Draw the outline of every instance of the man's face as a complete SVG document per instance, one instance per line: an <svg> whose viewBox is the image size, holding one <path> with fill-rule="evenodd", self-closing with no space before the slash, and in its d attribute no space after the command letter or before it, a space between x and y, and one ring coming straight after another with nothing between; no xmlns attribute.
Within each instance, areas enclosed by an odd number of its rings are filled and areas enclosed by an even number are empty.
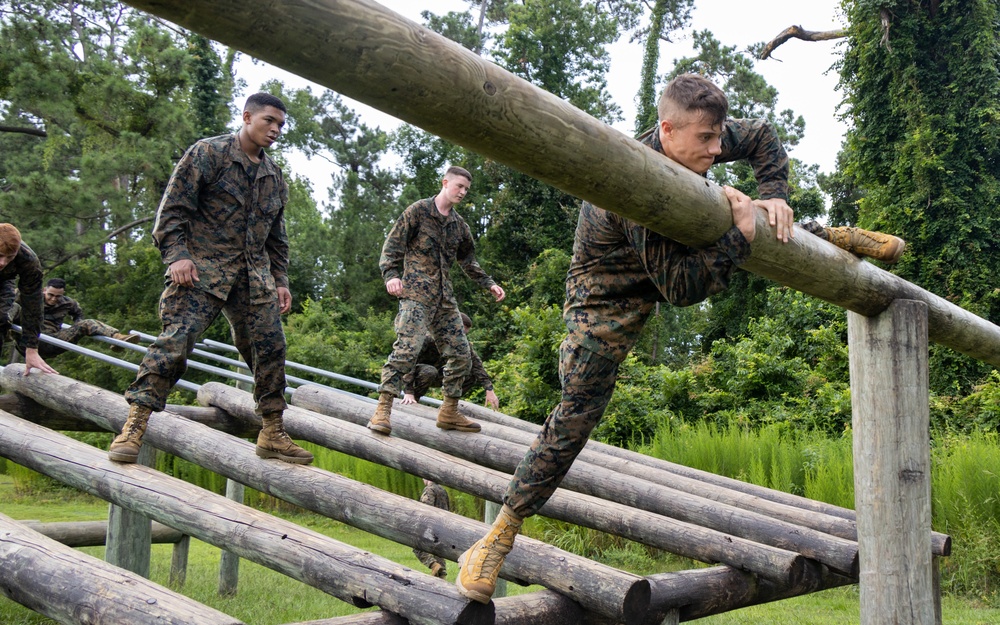
<svg viewBox="0 0 1000 625"><path fill-rule="evenodd" d="M2 269L12 262L16 257L17 253L13 254L5 255L0 255L0 269Z"/></svg>
<svg viewBox="0 0 1000 625"><path fill-rule="evenodd" d="M453 205L459 204L467 194L471 186L471 182L464 176L451 174L444 177L442 185L442 193L444 193L447 200Z"/></svg>
<svg viewBox="0 0 1000 625"><path fill-rule="evenodd" d="M57 288L50 286L46 286L43 291L44 301L46 305L52 306L58 303L59 299L65 294L65 289L61 288Z"/></svg>
<svg viewBox="0 0 1000 625"><path fill-rule="evenodd" d="M665 155L687 168L700 174L705 174L714 163L714 158L721 153L721 138L722 128L721 124L713 124L704 113L696 111L677 113L672 120L660 120L660 139Z"/></svg>
<svg viewBox="0 0 1000 625"><path fill-rule="evenodd" d="M279 109L271 106L266 106L253 112L244 110L243 117L247 136L258 148L268 148L279 138L286 119L285 113Z"/></svg>

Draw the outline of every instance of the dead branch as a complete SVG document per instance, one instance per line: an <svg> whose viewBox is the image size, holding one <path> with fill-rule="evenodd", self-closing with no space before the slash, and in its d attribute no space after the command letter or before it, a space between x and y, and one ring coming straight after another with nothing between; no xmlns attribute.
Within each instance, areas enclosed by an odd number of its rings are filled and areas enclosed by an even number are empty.
<svg viewBox="0 0 1000 625"><path fill-rule="evenodd" d="M45 130L32 127L24 127L0 126L0 132L18 133L31 135L46 138L47 134Z"/></svg>
<svg viewBox="0 0 1000 625"><path fill-rule="evenodd" d="M794 38L809 41L822 41L846 37L846 30L840 29L829 31L807 31L800 26L794 25L787 28L771 41L765 45L759 54L759 59L762 60L768 59L775 49L790 39Z"/></svg>

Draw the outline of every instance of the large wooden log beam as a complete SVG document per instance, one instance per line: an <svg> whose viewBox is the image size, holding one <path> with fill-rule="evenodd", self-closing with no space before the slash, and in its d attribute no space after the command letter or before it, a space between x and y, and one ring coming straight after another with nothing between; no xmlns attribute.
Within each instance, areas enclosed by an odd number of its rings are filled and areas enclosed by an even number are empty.
<svg viewBox="0 0 1000 625"><path fill-rule="evenodd" d="M793 583L809 571L802 556L794 552L758 543L649 512L561 489L541 508L541 514L621 536L704 562L721 562L766 576L780 583ZM500 501L510 479L509 474L482 467L472 462L444 455L448 462L434 464L427 455L433 451L420 444L392 437L373 436L362 426L335 420L315 421L314 413L292 406L285 413L285 427L293 436L317 443L353 456L402 470L496 502ZM210 383L202 386L198 400L210 402L236 415L253 418L253 398L224 385ZM370 414L371 404L344 396L344 402L353 403L355 412ZM515 543L515 549L505 562L505 568L518 549Z"/></svg>
<svg viewBox="0 0 1000 625"><path fill-rule="evenodd" d="M253 443L239 440L167 413L153 413L143 441L147 444L279 498L397 542L455 560L461 553L488 530L485 524L312 467L294 466L256 458ZM649 597L648 583L642 578L583 558L529 538L520 539L505 563L505 570L515 570L522 581L550 586L581 603L586 608L622 623L636 623L645 614ZM23 367L6 367L0 375L5 385L50 406L72 411L107 427L121 427L129 410L122 396L59 376L22 376ZM253 400L251 394L220 384L244 401L253 415ZM293 408L286 412L285 426L294 436L295 412L305 413ZM428 575L408 570L395 575L402 584L412 577L424 578ZM437 465L450 462L443 455L432 452L424 461ZM356 433L374 442L384 440L357 426ZM307 418L320 424L326 420L306 412ZM398 609L384 604L384 608L400 614ZM430 595L435 602L442 599L437 595ZM458 593L449 585L449 593Z"/></svg>
<svg viewBox="0 0 1000 625"><path fill-rule="evenodd" d="M719 503L639 479L622 480L616 473L577 461L562 482L564 488L704 527L762 544L796 552L818 561L845 575L856 576L858 568L858 547L856 542L754 512ZM393 436L417 442L452 455L511 474L527 450L527 446L476 434L458 437L443 432L428 420L396 411L393 415ZM310 388L297 399L298 389L292 396L293 405L302 406L306 395L312 409L362 425L369 419L372 410L342 409L350 400L319 393ZM217 390L232 395L224 385L210 383L199 390L199 401L204 394ZM230 412L230 406L212 402Z"/></svg>
<svg viewBox="0 0 1000 625"><path fill-rule="evenodd" d="M455 43L412 22L370 0L214 0L128 0L131 4L372 106L689 245L702 246L714 241L733 224L721 187L668 160L558 98L513 75ZM758 235L753 244L753 257L744 268L868 317L882 311L895 299L923 300L929 307L931 339L975 358L1000 366L1000 328L953 304L797 228L794 240L784 246L775 239L762 214L757 214ZM247 15L266 16L266 24Z"/></svg>
<svg viewBox="0 0 1000 625"><path fill-rule="evenodd" d="M466 623L470 625L494 624L493 606L471 602L460 596L454 586L434 577L409 570L383 558L349 546L318 533L230 501L222 497L139 465L124 465L108 461L106 452L0 411L0 455L78 489L165 523L201 540L278 571L360 607L379 605L416 623Z"/></svg>
<svg viewBox="0 0 1000 625"><path fill-rule="evenodd" d="M197 623L207 625L242 625L240 621L147 580L62 544L0 514L0 592L14 601L61 623L126 623L137 625L177 625Z"/></svg>
<svg viewBox="0 0 1000 625"><path fill-rule="evenodd" d="M30 522L21 522L28 528L69 547L77 548L81 547L104 546L106 541L108 521L82 521L80 522L50 522L46 523ZM158 544L180 542L185 535L181 532L160 523L152 523L151 542Z"/></svg>

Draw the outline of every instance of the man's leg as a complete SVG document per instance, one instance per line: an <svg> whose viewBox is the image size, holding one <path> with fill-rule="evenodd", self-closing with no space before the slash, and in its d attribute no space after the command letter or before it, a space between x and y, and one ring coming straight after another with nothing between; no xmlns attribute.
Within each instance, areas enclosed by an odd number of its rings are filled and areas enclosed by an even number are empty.
<svg viewBox="0 0 1000 625"><path fill-rule="evenodd" d="M163 329L160 335L149 347L139 367L136 379L125 392L125 397L130 405L129 416L121 434L114 439L109 450L110 459L120 462L135 462L139 451L150 413L163 410L170 391L186 370L186 357L193 349L196 341L218 315L223 305L221 300L203 291L170 283L161 295L159 312Z"/></svg>
<svg viewBox="0 0 1000 625"><path fill-rule="evenodd" d="M485 603L489 602L495 588L499 571L506 555L510 551L523 519L535 514L554 492L585 445L591 432L600 420L611 398L615 386L618 364L572 343L566 338L560 348L560 375L562 383L562 400L547 418L540 433L516 469L504 498L504 505L491 531L459 558L460 569L456 584L463 596Z"/></svg>
<svg viewBox="0 0 1000 625"><path fill-rule="evenodd" d="M68 328L63 328L56 336L64 334L68 337L63 339L75 344L84 336L102 336L109 337L126 342L134 344L138 342L140 336L129 334L123 334L117 329L110 325L95 319L84 319L74 323ZM120 351L124 348L112 344L111 351Z"/></svg>
<svg viewBox="0 0 1000 625"><path fill-rule="evenodd" d="M286 385L285 370L286 345L281 322L277 297L262 304L250 304L247 281L238 279L223 310L231 326L234 343L254 375L254 396L256 403L255 411L262 419L262 428L257 438L256 454L262 458L274 458L294 464L310 464L314 455L294 443L283 429L283 412L287 406L284 395Z"/></svg>
<svg viewBox="0 0 1000 625"><path fill-rule="evenodd" d="M434 576L443 578L447 576L446 569L446 564L443 558L427 552L414 548L413 553L421 563L429 568Z"/></svg>
<svg viewBox="0 0 1000 625"><path fill-rule="evenodd" d="M399 302L399 311L394 322L396 337L392 351L382 369L379 402L374 414L366 427L376 432L388 435L391 431L390 417L393 399L400 396L402 377L412 369L428 334L429 312L427 307L413 300L402 298Z"/></svg>
<svg viewBox="0 0 1000 625"><path fill-rule="evenodd" d="M431 335L445 363L441 370L444 400L437 416L437 427L448 430L456 430L466 432L477 432L481 430L480 425L468 419L458 411L457 403L463 392L463 385L471 370L471 352L458 309L449 308L438 310L430 326Z"/></svg>
<svg viewBox="0 0 1000 625"><path fill-rule="evenodd" d="M437 368L433 366L425 364L417 364L414 368L412 393L417 401L428 392L430 388L436 388L441 387L442 383L441 375Z"/></svg>

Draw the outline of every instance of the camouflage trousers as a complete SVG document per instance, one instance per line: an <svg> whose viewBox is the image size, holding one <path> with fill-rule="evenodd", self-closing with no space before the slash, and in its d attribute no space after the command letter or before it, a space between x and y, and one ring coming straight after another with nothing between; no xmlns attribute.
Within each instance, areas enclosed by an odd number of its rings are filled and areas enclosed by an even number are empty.
<svg viewBox="0 0 1000 625"><path fill-rule="evenodd" d="M616 381L619 362L609 359L577 345L568 338L561 343L559 370L562 388L562 400L548 416L538 436L516 469L504 497L504 503L522 518L534 515L552 495L585 445L593 428L598 424L612 396Z"/></svg>
<svg viewBox="0 0 1000 625"><path fill-rule="evenodd" d="M75 344L84 336L112 336L118 333L117 329L98 320L90 319L84 319L73 323L70 328L62 328L56 332L44 332L48 336ZM39 346L39 355L43 358L48 358L56 356L65 352L62 348L40 341Z"/></svg>
<svg viewBox="0 0 1000 625"><path fill-rule="evenodd" d="M245 275L233 285L227 300L223 300L201 290L169 283L161 296L159 310L163 331L148 350L140 365L136 378L124 394L129 404L137 404L159 411L163 410L170 391L185 372L187 359L199 338L222 311L230 323L234 343L254 375L254 394L257 415L283 411L287 405L283 395L286 384L284 367L286 348L277 298L265 304L250 304L249 283Z"/></svg>
<svg viewBox="0 0 1000 625"><path fill-rule="evenodd" d="M441 372L436 367L426 364L417 364L414 368L414 372L412 390L414 397L418 400L426 394L429 389L442 387L443 379ZM465 377L462 386L462 397L466 396L478 383L471 375Z"/></svg>
<svg viewBox="0 0 1000 625"><path fill-rule="evenodd" d="M442 568L446 568L446 561L442 558L433 554L413 548L413 553L424 566L431 568L434 563L438 563Z"/></svg>
<svg viewBox="0 0 1000 625"><path fill-rule="evenodd" d="M458 308L431 307L409 299L400 299L399 310L394 323L397 338L394 343L392 352L382 370L380 392L388 392L398 396L402 390L402 379L415 365L425 340L429 337L433 339L441 355L446 361L441 371L443 393L447 397L461 397L463 393L463 384L471 369L470 347L465 332Z"/></svg>

